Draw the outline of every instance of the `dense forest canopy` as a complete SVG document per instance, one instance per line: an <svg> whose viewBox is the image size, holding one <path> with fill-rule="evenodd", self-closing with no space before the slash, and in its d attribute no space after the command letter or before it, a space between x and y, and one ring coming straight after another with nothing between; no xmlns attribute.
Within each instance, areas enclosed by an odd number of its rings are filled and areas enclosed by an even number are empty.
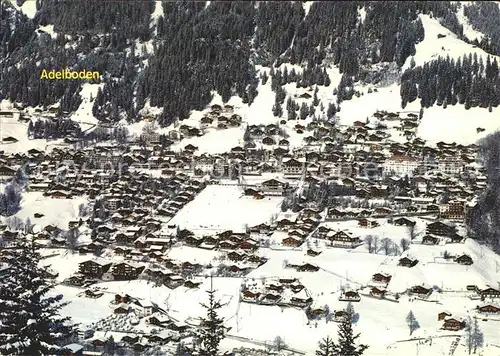
<svg viewBox="0 0 500 356"><path fill-rule="evenodd" d="M273 90L278 94L275 115L280 116L285 94L282 83L296 82L298 86L331 85L324 66L336 65L343 75L338 102L349 99L353 94L341 90L358 81L373 81L374 76L368 75L378 63L393 63L400 68L415 52L415 46L426 36L418 14L428 14L438 19L442 25L467 42L457 15L459 4L455 2L391 1L314 2L306 12L302 2L222 2L162 2L159 15L157 3L151 0L137 2L44 0L37 2L37 15L31 20L6 2L0 3L0 96L25 105L46 107L60 101L60 113L75 111L81 103L81 81L40 81L39 72L44 68L65 68L95 70L103 74L103 85L94 101L93 114L100 120L136 120L139 112L149 99L150 105L164 108L159 123L166 126L177 119L186 118L192 109L200 109L208 105L215 90L226 100L237 94L246 103L252 103L257 94L259 78L256 66L278 66L282 63L298 64L303 68L302 73L273 73L281 76L274 81ZM445 59L412 69L403 75L401 94L403 105L420 97L423 106L437 105L497 106L498 82L495 62L480 64L466 58L460 63ZM479 2L466 7L464 13L474 27L486 33L483 39L474 43L495 55L499 38L498 7L486 2ZM489 74L464 74L469 66L490 68ZM44 32L39 26L53 25L54 35Z"/></svg>

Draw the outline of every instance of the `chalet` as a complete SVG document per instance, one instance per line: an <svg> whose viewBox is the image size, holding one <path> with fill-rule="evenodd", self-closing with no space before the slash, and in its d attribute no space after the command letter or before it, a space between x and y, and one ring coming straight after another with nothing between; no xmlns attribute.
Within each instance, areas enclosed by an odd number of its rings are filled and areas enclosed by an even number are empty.
<svg viewBox="0 0 500 356"><path fill-rule="evenodd" d="M375 216L384 217L389 215L392 214L392 210L388 208L382 207L378 207L374 209L373 214Z"/></svg>
<svg viewBox="0 0 500 356"><path fill-rule="evenodd" d="M313 299L304 293L304 295L298 296L296 295L290 298L290 305L295 306L300 308L304 308L309 306L313 301Z"/></svg>
<svg viewBox="0 0 500 356"><path fill-rule="evenodd" d="M456 258L455 257L455 262L462 265L471 265L473 264L473 260L472 259L469 255L465 254L463 254Z"/></svg>
<svg viewBox="0 0 500 356"><path fill-rule="evenodd" d="M333 231L327 235L327 238L330 242L332 246L346 248L353 248L358 244L360 243L360 239L357 237L352 236L350 232L342 230L335 232Z"/></svg>
<svg viewBox="0 0 500 356"><path fill-rule="evenodd" d="M249 229L251 233L267 234L272 231L272 227L264 223L261 224L251 227Z"/></svg>
<svg viewBox="0 0 500 356"><path fill-rule="evenodd" d="M282 164L282 169L284 174L289 175L299 175L303 173L304 167L304 163L299 161L295 159L291 159L284 161Z"/></svg>
<svg viewBox="0 0 500 356"><path fill-rule="evenodd" d="M477 311L480 313L489 314L500 314L500 307L495 305L489 304L486 305L477 307Z"/></svg>
<svg viewBox="0 0 500 356"><path fill-rule="evenodd" d="M6 166L0 166L0 177L12 177L16 172L16 170Z"/></svg>
<svg viewBox="0 0 500 356"><path fill-rule="evenodd" d="M407 267L414 267L418 262L419 261L415 259L411 259L407 257L402 257L404 258L399 259L398 266Z"/></svg>
<svg viewBox="0 0 500 356"><path fill-rule="evenodd" d="M232 261L234 261L236 262L244 260L246 256L246 254L241 252L234 251L227 253L227 258Z"/></svg>
<svg viewBox="0 0 500 356"><path fill-rule="evenodd" d="M172 289L174 289L184 284L184 280L181 276L175 275L170 275L172 276L168 276L165 281L166 286Z"/></svg>
<svg viewBox="0 0 500 356"><path fill-rule="evenodd" d="M435 245L439 244L440 240L439 237L435 236L434 236L427 234L422 239L422 244L427 245Z"/></svg>
<svg viewBox="0 0 500 356"><path fill-rule="evenodd" d="M319 251L312 249L308 249L307 251L307 255L310 256L314 257L319 255L323 251Z"/></svg>
<svg viewBox="0 0 500 356"><path fill-rule="evenodd" d="M201 286L201 282L195 282L191 280L189 280L184 282L184 286L191 289L194 289L199 287L200 284Z"/></svg>
<svg viewBox="0 0 500 356"><path fill-rule="evenodd" d="M165 327L172 322L168 317L160 314L155 315L157 314L151 316L146 320L149 324L162 327ZM134 343L138 341L138 337L136 336L131 340L129 340L133 343ZM124 341L123 339L122 337L122 341Z"/></svg>
<svg viewBox="0 0 500 356"><path fill-rule="evenodd" d="M122 262L113 265L112 270L112 274L115 280L130 280L137 279L140 274L145 270L145 266L140 265L128 262Z"/></svg>
<svg viewBox="0 0 500 356"><path fill-rule="evenodd" d="M464 329L466 325L464 321L454 318L447 318L449 319L445 319L443 324L442 329L450 331L456 331Z"/></svg>
<svg viewBox="0 0 500 356"><path fill-rule="evenodd" d="M452 243L462 243L464 241L464 237L456 233L448 237L449 241L447 242Z"/></svg>
<svg viewBox="0 0 500 356"><path fill-rule="evenodd" d="M258 247L257 243L253 240L252 239L248 239L244 241L243 241L238 244L237 243L237 248L238 248L242 250L249 251L256 250Z"/></svg>
<svg viewBox="0 0 500 356"><path fill-rule="evenodd" d="M370 291L370 295L377 298L384 298L387 291L386 292L385 288L379 287L372 287Z"/></svg>
<svg viewBox="0 0 500 356"><path fill-rule="evenodd" d="M242 268L236 265L232 265L227 268L227 271L233 274L247 273L248 268Z"/></svg>
<svg viewBox="0 0 500 356"><path fill-rule="evenodd" d="M386 284L390 282L392 278L392 276L384 273L375 273L372 277L372 281L378 283L384 283Z"/></svg>
<svg viewBox="0 0 500 356"><path fill-rule="evenodd" d="M486 288L478 291L478 293L482 299L489 298L500 298L500 290L499 290L489 287Z"/></svg>
<svg viewBox="0 0 500 356"><path fill-rule="evenodd" d="M253 292L249 290L245 290L244 292L243 290L241 297L242 301L249 302L257 302L257 301L261 294L258 292Z"/></svg>
<svg viewBox="0 0 500 356"><path fill-rule="evenodd" d="M339 296L339 301L349 301L358 302L362 299L361 298L358 292L352 290L348 290L343 292L342 291L340 298Z"/></svg>
<svg viewBox="0 0 500 356"><path fill-rule="evenodd" d="M225 241L221 241L218 245L218 248L222 250L235 250L237 247L237 243L233 242L229 240L223 240Z"/></svg>
<svg viewBox="0 0 500 356"><path fill-rule="evenodd" d="M297 271L302 272L315 272L319 270L319 267L316 266L308 263L305 263L297 268Z"/></svg>
<svg viewBox="0 0 500 356"><path fill-rule="evenodd" d="M358 226L366 228L371 228L379 226L379 223L375 220L370 220L363 218L358 221Z"/></svg>
<svg viewBox="0 0 500 356"><path fill-rule="evenodd" d="M113 314L126 314L130 313L132 309L130 305L128 304L123 303L114 308L113 312L115 313Z"/></svg>
<svg viewBox="0 0 500 356"><path fill-rule="evenodd" d="M277 221L276 224L276 229L279 230L287 230L291 227L295 225L294 221L284 218L282 219Z"/></svg>
<svg viewBox="0 0 500 356"><path fill-rule="evenodd" d="M277 304L282 297L280 295L271 293L266 293L260 300L260 302L263 304L272 305Z"/></svg>
<svg viewBox="0 0 500 356"><path fill-rule="evenodd" d="M276 143L276 141L271 137L267 136L262 139L262 143L265 145L275 145Z"/></svg>
<svg viewBox="0 0 500 356"><path fill-rule="evenodd" d="M410 293L420 296L426 296L430 294L431 293L431 289L418 285L411 287L409 290Z"/></svg>
<svg viewBox="0 0 500 356"><path fill-rule="evenodd" d="M427 225L427 226L426 230L428 234L432 234L440 236L449 236L455 234L456 230L454 226L444 223L440 221L439 221L432 223Z"/></svg>
<svg viewBox="0 0 500 356"><path fill-rule="evenodd" d="M345 215L345 213L335 208L329 208L327 212L327 217L330 219L340 219L344 217Z"/></svg>
<svg viewBox="0 0 500 356"><path fill-rule="evenodd" d="M96 259L94 260L90 260L79 263L79 273L89 277L100 277L109 270L112 264L111 262L106 260L100 259Z"/></svg>
<svg viewBox="0 0 500 356"><path fill-rule="evenodd" d="M286 186L286 184L278 180L274 179L270 179L265 181L261 183L261 191L262 191L264 195L278 196L282 196L284 193Z"/></svg>
<svg viewBox="0 0 500 356"><path fill-rule="evenodd" d="M397 226L406 226L411 227L415 226L416 222L405 217L401 217L393 220L393 224Z"/></svg>

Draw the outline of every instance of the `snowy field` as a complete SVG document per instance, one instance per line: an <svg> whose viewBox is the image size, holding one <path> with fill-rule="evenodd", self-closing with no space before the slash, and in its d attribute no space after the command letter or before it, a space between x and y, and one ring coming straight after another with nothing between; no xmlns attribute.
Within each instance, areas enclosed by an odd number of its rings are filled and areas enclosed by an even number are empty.
<svg viewBox="0 0 500 356"><path fill-rule="evenodd" d="M371 346L365 356L395 356L403 354L415 354L427 356L447 355L452 343L462 332L440 331L441 323L437 319L437 314L448 310L452 315L464 318L476 316L473 310L480 302L468 299L462 292L432 293L429 301L409 300L404 294L398 303L362 296L361 303L354 303L355 312L359 314L359 319L355 325L355 330L361 333L361 341ZM319 307L327 304L331 310L342 310L347 304L338 300L340 286L358 289L359 284L366 284L385 261L385 256L355 253L340 249L328 249L316 257L306 256L305 251L281 251L263 250L262 254L272 259L246 276L248 280L275 276L299 278L315 299L314 306ZM308 323L303 310L258 305L238 302L238 297L243 278L213 278L216 295L227 305L220 311L231 330L229 334L263 342L271 343L276 336L281 336L288 345L309 355L313 355L318 342L323 336L336 334L337 324L333 322L327 323L323 320ZM205 311L199 304L206 301L205 290L209 289L209 280L205 279L199 289L156 287L144 281L126 281L101 283L96 286L106 293L99 300L77 296L82 290L77 288L58 286L56 291L72 301L63 311L80 323L94 323L112 313L110 303L114 293L127 293L136 298L155 302L165 309L174 320L187 321L203 316ZM486 346L482 356L498 356L496 344L500 338L500 317L488 317L486 322L482 316L478 323L485 334ZM319 272L297 272L283 267L284 260L291 262L311 262L321 267ZM405 318L412 309L421 327L410 337ZM189 254L194 256L199 251L195 248L183 249L171 254L182 259ZM405 280L412 280L406 273L418 273L416 268L397 267ZM75 267L75 262L67 261L68 256L79 260L83 256L70 255L61 257L60 269L64 263ZM426 252L414 245L412 253L424 260ZM456 355L466 355L463 337L456 351ZM471 255L477 247L472 242L464 246ZM453 278L453 270L444 270L450 282ZM486 254L490 265L498 256ZM499 278L492 270L488 270L492 278ZM469 281L460 276L463 285ZM50 259L54 266L58 257ZM208 261L212 256L206 255L203 259ZM235 346L228 338L227 345Z"/></svg>
<svg viewBox="0 0 500 356"><path fill-rule="evenodd" d="M57 199L43 196L43 193L39 192L30 192L24 193L21 203L21 210L15 215L23 220L29 217L32 222L42 227L42 228L50 224L58 227L62 229L67 229L69 221L78 219L78 208L80 204L87 204L88 200L82 197L78 197L71 199ZM39 218L34 218L34 213L40 213L45 215Z"/></svg>
<svg viewBox="0 0 500 356"><path fill-rule="evenodd" d="M282 199L281 197L266 197L261 200L257 200L252 197L244 196L243 191L239 186L225 186L209 185L192 201L185 205L172 220L168 224L177 224L179 227L194 230L204 229L207 230L227 230L240 231L244 229L245 225L251 226L263 223L268 223L273 215L278 212Z"/></svg>

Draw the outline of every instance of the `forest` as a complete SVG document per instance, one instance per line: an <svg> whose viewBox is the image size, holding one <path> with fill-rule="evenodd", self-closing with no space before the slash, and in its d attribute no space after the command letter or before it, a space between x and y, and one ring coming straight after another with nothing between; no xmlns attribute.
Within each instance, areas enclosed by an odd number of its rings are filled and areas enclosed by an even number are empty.
<svg viewBox="0 0 500 356"><path fill-rule="evenodd" d="M163 109L158 122L163 126L188 117L191 110L206 107L216 90L225 101L236 94L246 103L254 102L259 81L257 66L279 67L281 63L298 64L303 70L299 73L270 73L277 99L273 111L278 117L288 108L281 107L285 99L284 84L294 82L300 87L330 85L331 80L325 72L326 66L337 65L343 76L341 86L332 88L340 94L337 104L352 97L352 91L344 89L357 82L376 82L380 76L369 75L377 64L393 64L400 68L415 52L415 45L425 37L419 14L428 14L438 19L441 24L464 40L463 28L457 18L458 2L391 1L315 2L310 6L307 16L301 2L167 2L162 2L162 14L152 17L156 2L110 2L45 0L37 2L37 15L31 20L5 2L0 3L0 98L7 98L21 105L46 107L60 101L60 113L76 111L82 100L80 94L82 82L77 80L61 81L40 80L39 74L42 69L66 68L96 70L103 74L103 84L94 101L93 115L100 120L117 121L124 119L130 122L139 120L139 111L148 103ZM496 106L498 87L496 62L488 64L464 58L460 63L445 59L403 73L401 96L403 104L420 98L424 107L435 105ZM497 54L498 34L498 7L493 11L487 2L477 2L464 12L474 27L487 35L475 44L493 54ZM458 78L470 68L478 69L472 77ZM53 36L38 28L53 24ZM484 75L482 68L491 70ZM450 70L455 79L449 79Z"/></svg>

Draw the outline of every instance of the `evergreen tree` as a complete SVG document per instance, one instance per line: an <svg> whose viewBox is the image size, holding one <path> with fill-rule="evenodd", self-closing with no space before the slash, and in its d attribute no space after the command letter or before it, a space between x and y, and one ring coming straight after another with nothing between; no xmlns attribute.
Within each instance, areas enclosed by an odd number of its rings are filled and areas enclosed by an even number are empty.
<svg viewBox="0 0 500 356"><path fill-rule="evenodd" d="M414 331L420 327L418 321L417 321L415 316L411 310L410 311L406 317L406 321L409 328L410 333L410 337Z"/></svg>
<svg viewBox="0 0 500 356"><path fill-rule="evenodd" d="M327 113L327 117L328 119L332 119L335 115L337 111L337 109L334 103L330 103L328 106Z"/></svg>
<svg viewBox="0 0 500 356"><path fill-rule="evenodd" d="M473 326L472 331L472 341L473 353L476 354L477 350L477 349L482 347L484 343L484 335L480 329L478 323L477 317L475 317Z"/></svg>
<svg viewBox="0 0 500 356"><path fill-rule="evenodd" d="M361 356L368 347L369 346L362 344L356 345L356 340L360 337L359 333L355 335L354 334L352 326L352 315L348 313L348 317L344 319L338 328L338 343L334 345L334 349L333 356Z"/></svg>
<svg viewBox="0 0 500 356"><path fill-rule="evenodd" d="M200 331L200 349L199 356L219 356L219 347L220 341L224 338L226 331L224 324L224 319L218 315L218 310L222 308L223 305L215 297L215 291L212 285L212 276L210 290L207 291L208 297L208 304L201 304L207 311L207 317L202 319Z"/></svg>
<svg viewBox="0 0 500 356"><path fill-rule="evenodd" d="M335 345L332 339L328 336L327 337L322 339L319 343L319 350L316 351L316 355L319 356L334 356L334 349Z"/></svg>
<svg viewBox="0 0 500 356"><path fill-rule="evenodd" d="M59 310L67 304L62 301L62 294L48 298L47 294L53 289L53 285L46 277L46 270L39 265L40 255L35 249L33 243L18 239L16 248L12 250L14 257L10 262L7 276L3 280L0 290L0 354L5 355L28 355L32 356L52 354L56 353L60 346L76 333L74 327L69 324L69 318L59 316Z"/></svg>

